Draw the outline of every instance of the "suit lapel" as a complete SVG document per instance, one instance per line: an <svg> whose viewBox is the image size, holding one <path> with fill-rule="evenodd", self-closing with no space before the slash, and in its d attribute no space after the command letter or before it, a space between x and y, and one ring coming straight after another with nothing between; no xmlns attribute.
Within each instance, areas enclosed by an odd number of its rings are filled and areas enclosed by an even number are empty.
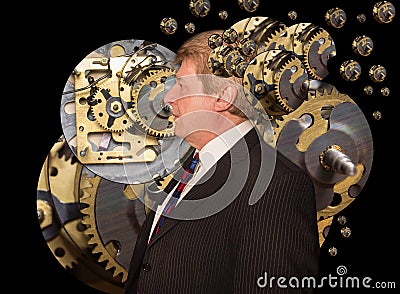
<svg viewBox="0 0 400 294"><path fill-rule="evenodd" d="M209 179L205 182L191 188L191 189L182 201L195 200L200 200L213 194L221 188L225 183L234 164L248 158L249 152L248 150L252 148L258 141L257 131L254 129L248 132L244 138L245 140L241 140L232 147L204 176ZM189 209L181 202L171 213L171 217L167 218L157 234L148 246L149 248L154 244L168 232L173 228L183 219L190 217L190 211L196 208L193 206ZM195 201L191 201L192 204Z"/></svg>

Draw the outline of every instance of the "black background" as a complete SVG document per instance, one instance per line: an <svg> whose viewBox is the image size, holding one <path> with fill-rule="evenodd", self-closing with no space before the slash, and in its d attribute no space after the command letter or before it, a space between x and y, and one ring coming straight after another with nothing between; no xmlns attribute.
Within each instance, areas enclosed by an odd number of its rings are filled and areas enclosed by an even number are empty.
<svg viewBox="0 0 400 294"><path fill-rule="evenodd" d="M109 2L101 5L96 2L84 6L75 2L63 4L31 7L30 17L25 19L26 25L16 31L29 46L22 46L23 51L18 57L24 61L27 96L23 107L29 111L28 136L32 136L28 148L31 152L29 187L28 195L24 195L29 205L23 232L19 233L24 249L20 254L21 260L18 265L18 281L23 284L13 283L12 287L22 287L25 279L31 280L29 292L52 293L69 293L75 291L90 293L100 293L69 274L57 261L50 251L41 233L36 214L36 190L41 168L48 153L62 133L60 118L60 106L62 91L73 68L92 51L110 42L128 39L136 39L154 41L174 51L191 35L184 30L184 23L193 22L198 32L210 29L225 29L242 19L254 16L267 16L279 20L288 26L303 22L320 25L329 32L335 41L337 54L329 63L329 74L326 79L342 93L349 95L362 110L370 126L374 147L374 156L372 169L367 182L358 198L341 213L347 217L352 234L349 238L342 238L334 225L321 250L321 273L336 275L336 267L343 264L348 268L348 276L371 277L375 281L396 281L399 289L397 262L399 257L396 238L398 234L398 216L396 175L399 164L397 116L400 94L398 77L399 63L398 43L400 24L398 14L390 24L379 24L372 16L373 5L378 1L363 0L331 1L290 1L286 0L272 1L262 0L257 11L250 13L240 9L236 0L223 1L211 0L211 9L208 15L202 18L196 17L189 12L189 0L173 0L175 1ZM339 74L340 63L350 59L358 60L362 68L361 78L354 82L345 81ZM352 40L363 33L374 40L374 50L370 56L363 57L354 53L351 47ZM343 28L336 29L327 25L324 18L326 11L336 6L346 11L347 21ZM387 71L387 78L378 84L368 78L368 69L375 64L383 65ZM174 17L178 22L178 31L173 35L166 35L160 31L159 23L165 17ZM338 255L334 257L328 255L327 250L330 246L338 247ZM219 19L218 12L223 9L230 14L226 20ZM298 13L297 20L290 20L287 15L292 9ZM375 92L367 96L362 89L370 84ZM387 86L391 91L388 97L383 96L379 90ZM382 120L376 120L371 116L374 111L382 112ZM365 23L357 22L357 15L362 13L367 16ZM398 1L393 2L399 14L400 8Z"/></svg>

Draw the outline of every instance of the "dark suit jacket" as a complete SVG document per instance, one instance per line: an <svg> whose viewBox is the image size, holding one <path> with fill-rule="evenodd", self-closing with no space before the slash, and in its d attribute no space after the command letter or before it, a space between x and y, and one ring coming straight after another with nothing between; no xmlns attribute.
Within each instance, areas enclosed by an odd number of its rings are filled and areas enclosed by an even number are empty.
<svg viewBox="0 0 400 294"><path fill-rule="evenodd" d="M134 250L125 287L125 293L135 294L138 280L140 293L230 293L283 292L284 289L277 286L277 279L284 276L287 281L281 281L289 292L304 291L312 292L310 288L296 289L290 286L287 279L294 277L301 283L302 277L316 277L318 273L319 253L318 231L316 215L315 196L312 182L308 175L290 161L259 139L257 131L253 129L240 141L246 144L237 144L217 162L208 181L192 188L184 198L188 204L196 203L174 218L168 218L154 240L147 246L147 241L155 213L151 211L144 222ZM270 170L260 174L261 182L257 182L263 155L265 160L276 161L268 163ZM249 205L249 196L252 191L260 194L255 204ZM210 195L218 195L210 203L202 203ZM264 178L268 185L266 190L260 186ZM165 189L170 190L176 182L172 180ZM176 210L185 204L178 204ZM235 182L241 182L238 187ZM202 212L196 214L197 209ZM270 282L271 277L276 278ZM247 172L243 171L248 166Z"/></svg>

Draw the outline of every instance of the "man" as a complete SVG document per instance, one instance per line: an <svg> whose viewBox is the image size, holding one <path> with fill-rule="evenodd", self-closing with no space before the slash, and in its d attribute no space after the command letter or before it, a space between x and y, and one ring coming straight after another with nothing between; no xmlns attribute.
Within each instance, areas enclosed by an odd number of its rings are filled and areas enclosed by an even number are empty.
<svg viewBox="0 0 400 294"><path fill-rule="evenodd" d="M175 134L183 138L199 153L200 161L198 170L184 188L179 188L180 181L178 176L190 165L191 157L165 188L165 200L155 209L148 214L136 243L125 287L125 293L243 293L295 291L312 292L312 287L301 287L301 277L318 277L319 248L314 189L312 182L306 173L264 142L251 120L252 110L234 79L221 78L211 75L207 65L207 60L211 50L208 45L208 36L222 31L206 31L195 35L181 46L176 55L176 61L180 66L176 74L176 82L163 99L172 106L175 123ZM169 214L165 215L164 211L177 189L182 191ZM298 287L288 285L289 278L296 279L300 282ZM158 222L161 216L162 225Z"/></svg>

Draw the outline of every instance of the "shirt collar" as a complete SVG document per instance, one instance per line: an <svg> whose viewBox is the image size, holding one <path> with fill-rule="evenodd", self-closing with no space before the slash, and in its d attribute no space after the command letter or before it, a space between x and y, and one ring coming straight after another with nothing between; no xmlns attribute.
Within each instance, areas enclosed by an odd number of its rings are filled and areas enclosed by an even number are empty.
<svg viewBox="0 0 400 294"><path fill-rule="evenodd" d="M200 151L195 150L199 152L199 156L202 167L204 167L206 171L213 166L226 152L230 149L244 136L250 131L253 127L252 123L248 120L247 120L226 131L207 143Z"/></svg>

